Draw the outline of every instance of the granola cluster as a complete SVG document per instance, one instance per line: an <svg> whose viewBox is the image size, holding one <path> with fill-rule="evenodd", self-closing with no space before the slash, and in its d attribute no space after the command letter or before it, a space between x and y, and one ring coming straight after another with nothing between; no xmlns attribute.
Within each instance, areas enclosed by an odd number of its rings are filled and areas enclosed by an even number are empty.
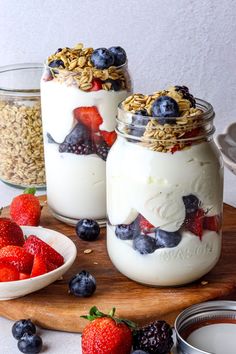
<svg viewBox="0 0 236 354"><path fill-rule="evenodd" d="M194 98L189 92L188 88L184 86L173 86L166 90L154 92L152 95L134 94L125 99L122 104L123 109L128 112L133 113L132 122L126 132L126 133L140 138L140 144L144 145L152 150L160 152L173 152L187 148L192 145L194 139L203 133L202 122L202 110L196 107L196 102ZM174 102L177 108L178 115L170 115L168 118L168 109L172 110L168 105L171 103ZM155 105L159 108L160 116L155 116ZM169 104L168 100L168 96L172 100Z"/></svg>
<svg viewBox="0 0 236 354"><path fill-rule="evenodd" d="M80 43L72 48L60 48L53 54L49 56L46 62L47 66L47 70L44 75L43 80L48 81L54 79L61 83L64 83L69 86L75 86L86 92L98 90L98 89L119 91L120 90L126 90L130 91L130 82L128 74L126 62L124 65L118 66L112 65L103 69L96 67L90 59L95 52L93 48L84 48L83 44Z"/></svg>

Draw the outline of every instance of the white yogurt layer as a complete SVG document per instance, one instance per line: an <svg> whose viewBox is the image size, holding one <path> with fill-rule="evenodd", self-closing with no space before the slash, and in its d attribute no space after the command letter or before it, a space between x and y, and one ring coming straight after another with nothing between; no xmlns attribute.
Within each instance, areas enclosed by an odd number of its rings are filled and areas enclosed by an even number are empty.
<svg viewBox="0 0 236 354"><path fill-rule="evenodd" d="M115 119L117 115L117 108L119 103L126 98L128 94L126 90L118 91L111 91L101 90L90 92L85 92L75 87L59 83L54 80L46 81L41 80L41 92L42 114L44 130L51 134L57 143L62 143L65 137L72 129L76 122L75 121L73 115L73 110L78 107L83 107L96 106L100 114L103 119L103 123L99 127L100 130L105 130L109 132L114 131L116 123Z"/></svg>
<svg viewBox="0 0 236 354"><path fill-rule="evenodd" d="M78 107L96 106L103 120L99 128L101 130L105 130L109 132L115 129L118 104L128 95L127 91L108 91L102 90L91 92L84 92L75 87L69 87L53 80L44 82L42 79L41 84L42 118L43 122L45 162L47 187L47 197L49 206L57 213L65 217L77 219L81 218L104 219L106 216L106 181L105 172L106 162L96 155L78 155L70 153L60 153L58 150L58 145L48 143L46 133L49 133L57 143L62 143L77 122L74 118L73 114L73 110Z"/></svg>
<svg viewBox="0 0 236 354"><path fill-rule="evenodd" d="M221 180L219 176L220 167L217 157L217 151L214 143L206 142L194 145L190 148L185 150L175 152L174 154L157 152L131 142L119 136L116 142L111 149L107 161L107 200L108 216L111 224L115 225L122 224L128 224L135 220L139 213L143 215L149 222L155 226L167 231L175 231L179 229L185 218L185 208L182 197L191 194L196 195L201 202L201 206L205 211L209 210L208 215L215 215L221 213L222 189Z"/></svg>
<svg viewBox="0 0 236 354"><path fill-rule="evenodd" d="M198 279L211 270L217 262L220 256L221 246L221 236L215 232L211 231L204 231L202 241L198 237L190 232L186 231L182 232L182 240L175 248L161 248L150 254L143 255L132 248L132 240L121 240L116 237L115 232L115 227L108 225L107 232L107 243L108 253L113 263L119 271L132 280L150 285L167 286L173 286L182 285Z"/></svg>

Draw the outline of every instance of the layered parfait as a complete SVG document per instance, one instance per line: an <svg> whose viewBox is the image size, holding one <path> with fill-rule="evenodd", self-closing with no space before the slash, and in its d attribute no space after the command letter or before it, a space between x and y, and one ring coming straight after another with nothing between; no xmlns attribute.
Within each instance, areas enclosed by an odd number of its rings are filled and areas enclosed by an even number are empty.
<svg viewBox="0 0 236 354"><path fill-rule="evenodd" d="M41 93L45 159L48 203L55 216L70 223L75 223L82 218L87 218L101 220L106 217L105 178L105 167L108 151L116 139L115 124L118 104L127 97L131 90L131 86L127 69L127 58L124 49L120 47L102 48L95 49L91 48L85 48L81 43L72 48L60 48L53 54L48 57L44 73L41 82Z"/></svg>
<svg viewBox="0 0 236 354"><path fill-rule="evenodd" d="M108 218L107 243L109 256L118 270L133 280L146 284L160 286L180 285L196 280L211 270L219 259L221 248L222 179L222 162L217 149L212 139L214 111L211 105L201 99L195 99L186 86L174 86L165 90L156 92L150 95L134 94L125 99L119 107L118 122L118 139L110 151L107 163L107 198Z"/></svg>

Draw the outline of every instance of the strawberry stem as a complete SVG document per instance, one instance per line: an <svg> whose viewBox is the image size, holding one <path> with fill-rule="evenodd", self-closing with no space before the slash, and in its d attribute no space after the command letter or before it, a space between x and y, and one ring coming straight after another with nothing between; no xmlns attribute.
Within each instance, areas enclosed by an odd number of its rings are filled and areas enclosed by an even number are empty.
<svg viewBox="0 0 236 354"><path fill-rule="evenodd" d="M30 194L35 195L36 191L36 188L34 187L30 187L26 189L25 189L23 193L24 194Z"/></svg>

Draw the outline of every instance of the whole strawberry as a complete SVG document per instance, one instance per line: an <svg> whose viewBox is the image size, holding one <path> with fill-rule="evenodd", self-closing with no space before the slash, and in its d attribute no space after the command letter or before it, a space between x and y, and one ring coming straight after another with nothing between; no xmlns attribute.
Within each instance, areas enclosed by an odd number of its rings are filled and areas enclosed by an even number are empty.
<svg viewBox="0 0 236 354"><path fill-rule="evenodd" d="M82 334L82 354L130 354L132 346L132 332L131 328L135 328L135 324L130 321L121 319L114 317L115 311L114 307L108 315L101 312L95 306L90 309L89 315L81 317L85 318L91 321L85 328Z"/></svg>
<svg viewBox="0 0 236 354"><path fill-rule="evenodd" d="M3 247L10 245L23 246L24 242L24 237L23 232L19 225L10 219L8 218L0 217L0 249Z"/></svg>
<svg viewBox="0 0 236 354"><path fill-rule="evenodd" d="M41 211L41 206L39 201L35 195L36 189L34 188L29 188L24 191L24 193L14 198L13 199L10 206L10 215L13 220L19 225L38 226L40 221Z"/></svg>

